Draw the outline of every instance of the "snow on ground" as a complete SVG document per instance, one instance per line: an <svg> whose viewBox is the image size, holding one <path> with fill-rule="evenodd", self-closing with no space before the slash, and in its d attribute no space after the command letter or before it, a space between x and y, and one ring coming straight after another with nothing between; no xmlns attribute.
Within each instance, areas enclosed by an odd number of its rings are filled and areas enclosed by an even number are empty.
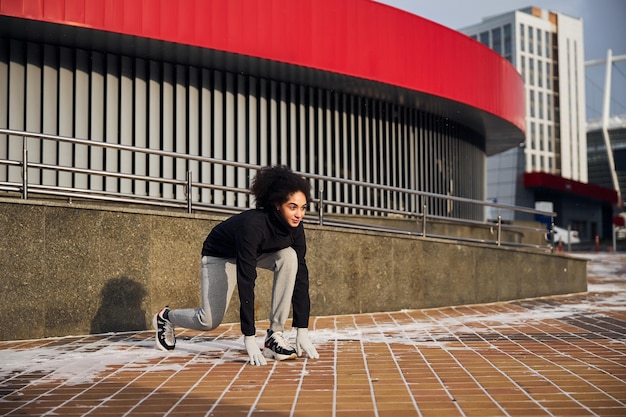
<svg viewBox="0 0 626 417"><path fill-rule="evenodd" d="M0 381L16 374L47 375L46 378L34 379L33 383L55 380L65 380L70 384L96 381L99 374L109 369L123 366L129 370L178 370L192 357L194 363L206 362L211 363L246 359L242 338L210 338L205 336L179 339L175 351L165 354L154 347L153 339L134 337L132 333L94 337L87 343L81 338L45 339L55 341L44 346L22 349L6 349L0 344ZM354 340L373 343L428 344L437 343L437 338L445 339L452 333L478 333L486 331L482 323L489 322L492 329L511 327L551 319L557 319L584 314L592 315L597 311L624 311L626 304L626 255L611 253L573 254L588 259L588 297L574 297L562 303L539 303L531 309L517 312L511 309L489 315L463 313L444 318L439 317L429 320L398 323L388 320L375 326L363 326L316 330L309 332L313 342L318 345ZM184 357L187 361L176 362L176 357ZM294 332L287 332L293 341ZM163 361L164 355L173 360ZM259 336L258 341L260 346L263 339Z"/></svg>
<svg viewBox="0 0 626 417"><path fill-rule="evenodd" d="M610 253L596 253L590 254L587 253L583 254L574 254L574 256L580 257L589 260L588 265L588 292L623 292L626 288L626 255Z"/></svg>

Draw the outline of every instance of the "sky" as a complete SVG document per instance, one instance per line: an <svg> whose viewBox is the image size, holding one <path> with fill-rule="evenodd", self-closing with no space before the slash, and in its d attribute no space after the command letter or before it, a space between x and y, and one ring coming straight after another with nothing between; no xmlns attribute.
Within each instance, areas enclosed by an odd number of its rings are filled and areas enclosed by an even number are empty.
<svg viewBox="0 0 626 417"><path fill-rule="evenodd" d="M626 0L376 0L382 3L398 8L456 30L478 23L485 17L494 16L530 6L534 6L583 19L583 24L585 61L606 59L608 49L611 49L613 56L626 55ZM602 107L605 68L600 66L586 68L587 120L594 119L600 116ZM626 61L621 61L613 66L612 85L611 114L626 114Z"/></svg>

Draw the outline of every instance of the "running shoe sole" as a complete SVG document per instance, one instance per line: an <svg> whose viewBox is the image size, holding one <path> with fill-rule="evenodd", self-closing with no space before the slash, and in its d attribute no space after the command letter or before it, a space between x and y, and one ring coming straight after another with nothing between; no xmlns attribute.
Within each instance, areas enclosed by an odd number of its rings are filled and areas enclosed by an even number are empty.
<svg viewBox="0 0 626 417"><path fill-rule="evenodd" d="M297 354L294 352L290 354L280 354L275 352L269 348L264 348L263 352L263 356L269 359L272 359L280 361L295 359L297 358Z"/></svg>

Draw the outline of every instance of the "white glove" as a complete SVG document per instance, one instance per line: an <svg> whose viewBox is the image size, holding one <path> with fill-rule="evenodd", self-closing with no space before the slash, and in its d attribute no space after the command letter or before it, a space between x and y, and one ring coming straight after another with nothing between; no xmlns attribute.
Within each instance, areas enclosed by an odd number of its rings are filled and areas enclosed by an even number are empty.
<svg viewBox="0 0 626 417"><path fill-rule="evenodd" d="M256 341L256 336L252 335L253 336L244 336L244 344L246 349L249 356L250 364L258 366L262 365L266 365L266 359L262 354L260 349Z"/></svg>
<svg viewBox="0 0 626 417"><path fill-rule="evenodd" d="M317 351L310 340L308 334L308 328L297 328L296 343L297 356L302 356L302 350L307 354L309 358L318 359L319 355Z"/></svg>

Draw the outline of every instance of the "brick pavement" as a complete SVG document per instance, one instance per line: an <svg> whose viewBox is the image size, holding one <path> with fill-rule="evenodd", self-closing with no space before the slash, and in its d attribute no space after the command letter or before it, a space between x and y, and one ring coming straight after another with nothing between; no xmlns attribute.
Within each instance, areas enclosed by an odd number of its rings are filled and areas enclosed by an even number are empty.
<svg viewBox="0 0 626 417"><path fill-rule="evenodd" d="M304 358L257 367L248 365L238 325L223 325L211 332L177 330L177 349L167 354L154 348L152 331L18 341L0 342L0 415L21 416L61 415L66 416L388 416L626 416L626 256L614 254L592 258L588 293L508 302L418 310L312 318L311 336L321 356L317 361ZM268 324L259 322L259 344L263 343L261 333Z"/></svg>

